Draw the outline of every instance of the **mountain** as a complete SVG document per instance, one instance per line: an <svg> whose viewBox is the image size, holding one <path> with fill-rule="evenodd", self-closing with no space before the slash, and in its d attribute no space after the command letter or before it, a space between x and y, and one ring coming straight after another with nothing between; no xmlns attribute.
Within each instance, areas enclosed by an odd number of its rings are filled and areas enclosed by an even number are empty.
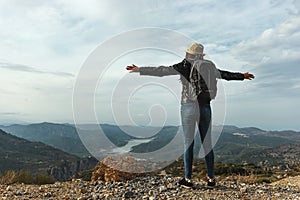
<svg viewBox="0 0 300 200"><path fill-rule="evenodd" d="M6 170L27 170L35 174L45 174L50 175L59 180L63 181L68 179L83 170L89 169L93 168L96 164L97 160L93 158L80 158L74 155L69 154L60 150L44 144L40 142L34 142L28 141L6 133L0 129L0 156L1 160L0 165L0 173L4 172Z"/></svg>
<svg viewBox="0 0 300 200"><path fill-rule="evenodd" d="M152 127L124 126L120 126L105 124L98 125L96 124L87 124L78 126L76 130L75 125L65 124L41 123L39 124L0 126L5 131L17 136L33 141L39 141L74 155L81 156L88 156L90 155L83 144L78 134L77 129L92 143L97 142L98 147L107 146L104 142L108 139L113 144L107 149L99 149L100 153L99 158L103 158L117 147L121 148L126 146L131 152L137 153L154 152L170 143L175 136L178 130L178 126ZM244 163L249 163L258 164L267 159L260 152L286 145L300 142L300 133L295 131L267 131L252 127L241 128L234 126L229 126L217 127L214 128L219 131L222 127L222 132L220 135L213 131L213 138L219 137L214 148L216 161L239 164ZM200 150L200 142L195 142L195 154ZM132 146L127 146L132 141L137 141L141 138L148 139L148 141L134 142ZM179 138L180 141L176 141L178 145L182 145L182 139ZM100 126L104 134L99 134L99 126ZM169 154L176 153L176 149ZM256 155L255 159L249 155Z"/></svg>
<svg viewBox="0 0 300 200"><path fill-rule="evenodd" d="M293 143L284 145L277 147L269 148L262 151L257 151L250 155L248 155L251 160L255 162L258 166L265 166L269 167L274 166L278 166L280 170L281 169L287 169L295 167L300 167L300 142L296 142L298 143Z"/></svg>
<svg viewBox="0 0 300 200"><path fill-rule="evenodd" d="M293 131L266 131L256 128L252 127L246 128L240 128L232 126L225 126L219 139L215 147L216 156L216 160L223 162L229 162L239 164L244 162L249 163L257 164L262 161L267 159L262 153L271 149L275 149L280 150L279 147L291 144L296 144L300 142L300 133ZM256 154L255 158L251 156Z"/></svg>
<svg viewBox="0 0 300 200"><path fill-rule="evenodd" d="M239 128L235 126L223 126L221 134L212 131L214 141L218 135L219 137L214 148L216 161L238 164L247 163L258 164L265 160L271 149L278 150L283 150L279 155L284 155L284 148L278 148L287 145L292 145L296 146L300 141L300 133L293 131L266 131L253 127ZM139 153L152 152L163 147L171 141L179 127L171 126L162 128L153 138L150 142L137 145L137 146L132 147L132 152ZM194 151L194 155L199 155L200 146L199 133L195 143ZM220 127L216 127L212 130L220 130ZM300 148L295 148L297 152L300 152ZM294 155L295 151L290 153ZM263 155L262 152L266 152ZM181 141L180 145L182 145Z"/></svg>
<svg viewBox="0 0 300 200"><path fill-rule="evenodd" d="M11 134L24 139L31 141L36 141L44 143L56 148L60 149L66 152L79 156L89 156L90 154L82 144L78 135L74 127L67 124L42 123L41 123L40 124L20 125L1 126L0 128L5 131Z"/></svg>
<svg viewBox="0 0 300 200"><path fill-rule="evenodd" d="M17 124L6 126L0 126L0 130L1 129L11 134L24 139L31 141L36 141L41 142L69 153L75 155L82 157L91 156L91 155L83 144L76 129L74 125L66 124L58 124L45 122L36 124L22 125ZM115 145L119 147L126 145L129 140L137 138L127 134L123 131L117 126L106 124L102 124L101 128L106 135L100 135L100 137L106 137ZM81 125L80 128L92 137L96 135L99 136L98 129L99 129L99 125Z"/></svg>

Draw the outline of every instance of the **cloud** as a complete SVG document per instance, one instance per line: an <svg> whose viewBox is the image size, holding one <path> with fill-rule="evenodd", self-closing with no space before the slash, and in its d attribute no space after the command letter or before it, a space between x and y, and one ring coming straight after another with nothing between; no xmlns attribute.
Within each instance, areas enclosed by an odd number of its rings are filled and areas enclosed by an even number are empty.
<svg viewBox="0 0 300 200"><path fill-rule="evenodd" d="M86 2L61 0L39 2L33 0L22 3L16 1L0 2L0 25L3 29L0 34L1 38L0 45L1 57L13 62L17 59L19 63L29 63L29 65L40 65L40 62L47 60L47 67L54 67L58 70L62 65L70 70L77 69L94 47L98 44L118 33L139 27L157 27L168 28L179 31L205 44L217 44L222 47L238 43L242 39L247 39L273 25L282 21L290 11L296 12L292 1L281 2L272 0L263 2L256 0L251 2L225 1L203 1L199 2L190 0L182 2L178 0L171 1L133 1L129 4L117 0L109 1L102 1L90 0Z"/></svg>
<svg viewBox="0 0 300 200"><path fill-rule="evenodd" d="M26 115L24 113L16 112L0 112L1 115L5 115L12 116L17 115L15 116Z"/></svg>
<svg viewBox="0 0 300 200"><path fill-rule="evenodd" d="M265 30L263 33L256 38L249 40L242 41L233 48L232 53L236 59L245 62L249 66L253 66L250 70L256 74L256 78L253 82L252 87L256 94L265 98L269 97L286 98L299 98L299 93L300 95L298 74L300 73L300 69L298 65L300 61L300 45L294 45L300 42L300 16L294 16L284 22L276 27Z"/></svg>
<svg viewBox="0 0 300 200"><path fill-rule="evenodd" d="M61 1L46 1L42 2L32 1L21 3L17 1L5 2L0 3L0 21L1 31L0 35L1 39L0 44L1 60L5 59L9 63L17 62L22 64L26 63L31 66L43 66L44 69L51 68L60 71L62 67L68 71L74 72L84 60L90 51L99 43L106 33L104 30L112 30L87 17L73 14L71 6L67 7L58 3ZM82 4L82 7L89 4Z"/></svg>
<svg viewBox="0 0 300 200"><path fill-rule="evenodd" d="M247 40L241 42L233 49L233 53L236 54L237 58L245 60L249 62L254 62L260 65L272 64L280 62L280 63L294 61L299 59L300 51L300 46L296 45L300 40L300 16L294 16L278 26L274 28L270 28L264 31L259 37L255 39Z"/></svg>
<svg viewBox="0 0 300 200"><path fill-rule="evenodd" d="M36 68L24 65L17 64L5 63L0 63L0 68L6 69L14 71L27 72L31 73L48 74L58 76L70 77L74 77L75 76L71 73L63 72L59 72L43 71L36 69Z"/></svg>
<svg viewBox="0 0 300 200"><path fill-rule="evenodd" d="M277 97L279 103L297 100L300 95L298 74L299 52L299 1L295 0L281 1L277 0L229 1L213 0L196 1L192 0L182 1L178 0L168 1L145 1L133 0L130 4L120 0L105 0L101 1L93 0L84 1L79 0L71 1L66 0L40 1L33 0L23 1L10 0L12 1L0 1L0 59L1 79L5 97L1 105L12 112L30 113L30 122L39 119L72 119L71 105L73 78L65 79L60 77L74 77L78 72L81 65L96 46L122 32L142 27L160 27L178 31L204 44L208 59L212 59L223 69L231 71L248 70L256 75L256 79L250 82L236 83L226 82L228 96L232 98L229 103L233 102L241 108L246 101L250 107L250 102L256 99L267 98L271 100ZM144 51L139 54L135 54L117 62L115 69L107 79L110 87L103 86L107 97L107 92L123 75L124 66L133 63L145 65L172 64L177 62L181 59L159 59L154 54ZM157 97L153 95L156 89L152 89L147 97L149 103L154 102ZM238 109L233 113L231 121L239 120L244 117L237 119ZM125 42L133 43L137 41L134 36ZM152 36L154 38L163 38L163 35ZM116 46L121 47L125 43L117 43ZM174 104L169 106L178 108L178 104ZM106 52L114 49L108 47ZM127 85L122 85L125 91ZM45 112L44 107L50 108ZM174 109L175 116L178 110ZM51 76L39 76L43 74ZM108 113L100 113L104 116ZM250 117L247 122L251 123ZM174 43L179 42L174 39Z"/></svg>

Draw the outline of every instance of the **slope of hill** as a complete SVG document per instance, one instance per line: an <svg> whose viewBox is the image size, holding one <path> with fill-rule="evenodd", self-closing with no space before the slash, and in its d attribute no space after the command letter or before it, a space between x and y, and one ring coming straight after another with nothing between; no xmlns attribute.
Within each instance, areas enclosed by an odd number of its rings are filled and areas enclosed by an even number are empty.
<svg viewBox="0 0 300 200"><path fill-rule="evenodd" d="M280 170L281 169L287 169L296 167L300 167L300 142L296 142L298 143L293 143L280 146L266 149L262 151L258 151L253 153L252 155L248 155L250 159L254 161L254 164L261 166L265 166L269 167L274 166L278 166Z"/></svg>
<svg viewBox="0 0 300 200"><path fill-rule="evenodd" d="M59 180L66 180L82 170L89 169L93 168L97 162L94 158L80 158L76 156L66 153L60 150L44 144L40 142L31 142L6 133L0 129L0 156L1 160L0 165L0 172L4 172L6 170L27 170L35 174L46 174L50 175Z"/></svg>
<svg viewBox="0 0 300 200"><path fill-rule="evenodd" d="M66 152L79 156L89 156L90 154L82 144L78 135L75 128L72 126L65 124L43 123L39 123L41 124L19 125L1 126L0 128L5 131L11 134L24 139L31 141L36 141L44 143L56 148L60 149Z"/></svg>
<svg viewBox="0 0 300 200"><path fill-rule="evenodd" d="M225 126L221 135L215 147L216 156L218 161L225 162L229 162L239 164L244 162L249 163L257 164L261 161L266 160L265 156L261 152L269 149L276 148L277 150L281 150L278 147L290 144L294 144L300 142L300 133L293 131L265 131L255 128L241 128L230 126L231 127ZM255 159L250 155L256 155ZM280 153L284 155L284 152Z"/></svg>

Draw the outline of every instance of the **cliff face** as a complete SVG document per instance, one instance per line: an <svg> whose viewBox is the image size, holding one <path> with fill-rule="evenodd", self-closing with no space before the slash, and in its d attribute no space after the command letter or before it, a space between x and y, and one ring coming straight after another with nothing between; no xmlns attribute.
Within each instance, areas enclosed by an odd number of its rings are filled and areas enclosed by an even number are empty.
<svg viewBox="0 0 300 200"><path fill-rule="evenodd" d="M79 160L70 162L68 161L63 161L58 165L53 166L48 168L47 172L48 174L49 175L60 181L64 181L69 180L82 171L92 169L96 166L97 162L98 161L94 158L90 157L86 158L83 158Z"/></svg>

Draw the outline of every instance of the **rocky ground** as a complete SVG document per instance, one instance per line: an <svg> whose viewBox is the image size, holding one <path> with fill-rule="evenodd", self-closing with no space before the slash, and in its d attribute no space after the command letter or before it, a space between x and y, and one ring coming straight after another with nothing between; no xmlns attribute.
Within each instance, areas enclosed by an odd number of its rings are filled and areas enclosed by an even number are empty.
<svg viewBox="0 0 300 200"><path fill-rule="evenodd" d="M42 199L46 200L63 199L76 199L80 200L93 199L146 199L150 200L159 199L244 199L300 199L300 176L286 179L270 184L248 184L235 181L231 181L228 179L219 180L217 186L213 188L208 188L203 180L195 181L196 185L196 189L188 189L181 187L177 184L180 178L167 175L159 175L153 176L140 177L132 180L117 182L107 182L101 181L89 182L78 179L67 182L58 182L54 184L40 186L36 185L12 184L14 185L0 185L0 199Z"/></svg>

